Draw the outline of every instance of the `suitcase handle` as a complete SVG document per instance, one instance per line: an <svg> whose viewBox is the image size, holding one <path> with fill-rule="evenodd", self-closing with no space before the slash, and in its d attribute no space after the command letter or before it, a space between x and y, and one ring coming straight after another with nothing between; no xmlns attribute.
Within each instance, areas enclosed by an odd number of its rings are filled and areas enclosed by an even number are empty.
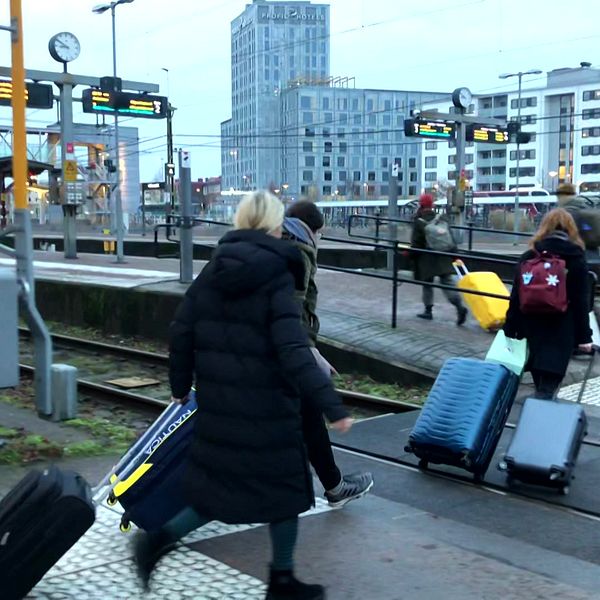
<svg viewBox="0 0 600 600"><path fill-rule="evenodd" d="M173 412L178 409L179 405L172 401L163 411L161 414L142 436L110 470L98 484L92 489L93 499L94 503L99 504L103 501L119 482L128 476L135 469L135 462L148 448L154 437L155 433L159 432L170 419ZM125 469L118 475L114 481L110 481L111 477L127 463L129 463Z"/></svg>
<svg viewBox="0 0 600 600"><path fill-rule="evenodd" d="M462 260L458 259L457 259L452 262L452 265L459 279L461 279L468 274L469 274L469 270L468 269Z"/></svg>
<svg viewBox="0 0 600 600"><path fill-rule="evenodd" d="M585 373L577 399L577 403L579 404L581 403L586 386L591 374L596 355L600 349L600 347L593 345L592 348L591 357Z"/></svg>

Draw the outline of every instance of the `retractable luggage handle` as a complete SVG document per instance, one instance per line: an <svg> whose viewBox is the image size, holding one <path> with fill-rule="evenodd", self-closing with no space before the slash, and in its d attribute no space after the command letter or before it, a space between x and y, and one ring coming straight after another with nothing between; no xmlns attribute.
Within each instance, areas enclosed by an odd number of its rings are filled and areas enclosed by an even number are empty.
<svg viewBox="0 0 600 600"><path fill-rule="evenodd" d="M458 259L452 262L452 265L459 279L461 279L468 274L469 274L469 271L465 264L462 260Z"/></svg>
<svg viewBox="0 0 600 600"><path fill-rule="evenodd" d="M586 386L591 374L595 359L596 355L600 349L599 347L593 344L592 349L591 357L584 376L577 400L577 404L581 403Z"/></svg>
<svg viewBox="0 0 600 600"><path fill-rule="evenodd" d="M144 454L154 439L155 434L163 429L164 425L170 421L171 415L180 405L172 401L151 426L142 436L110 470L104 477L92 490L92 496L95 504L100 504L116 486L120 482L134 471L135 467L135 461ZM110 482L111 476L115 474L117 470L121 469L126 463L130 464Z"/></svg>

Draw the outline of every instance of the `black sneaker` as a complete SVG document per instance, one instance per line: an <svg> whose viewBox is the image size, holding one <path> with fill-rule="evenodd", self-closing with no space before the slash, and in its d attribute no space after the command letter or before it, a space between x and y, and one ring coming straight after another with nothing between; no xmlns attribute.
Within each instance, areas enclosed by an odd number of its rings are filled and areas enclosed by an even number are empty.
<svg viewBox="0 0 600 600"><path fill-rule="evenodd" d="M333 508L340 508L352 500L357 499L367 494L372 487L374 482L371 473L366 472L343 476L342 481L343 485L341 490L336 494L326 491L325 496L328 501L329 506Z"/></svg>
<svg viewBox="0 0 600 600"><path fill-rule="evenodd" d="M417 314L416 316L419 318L426 320L431 320L433 319L432 312L425 311L425 312Z"/></svg>
<svg viewBox="0 0 600 600"><path fill-rule="evenodd" d="M325 590L323 586L316 584L306 584L295 578L292 571L277 571L271 570L269 583L265 600L325 600Z"/></svg>
<svg viewBox="0 0 600 600"><path fill-rule="evenodd" d="M466 320L468 312L466 308L463 306L457 308L457 325L460 326L464 324Z"/></svg>
<svg viewBox="0 0 600 600"><path fill-rule="evenodd" d="M176 547L177 544L163 532L148 532L139 531L133 540L134 560L138 577L145 592L148 592L150 588L149 584L151 575L160 558Z"/></svg>

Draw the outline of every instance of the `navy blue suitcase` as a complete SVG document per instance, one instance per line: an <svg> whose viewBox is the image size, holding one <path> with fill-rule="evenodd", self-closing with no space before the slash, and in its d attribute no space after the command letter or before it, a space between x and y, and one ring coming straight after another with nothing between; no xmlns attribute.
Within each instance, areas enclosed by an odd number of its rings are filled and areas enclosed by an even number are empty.
<svg viewBox="0 0 600 600"><path fill-rule="evenodd" d="M429 463L446 464L461 467L474 474L476 479L481 479L488 467L507 419L519 385L519 377L504 366L471 358L451 358L445 362L430 392L427 400L411 433L405 450L413 453L421 459L419 465L425 469Z"/></svg>
<svg viewBox="0 0 600 600"><path fill-rule="evenodd" d="M130 461L124 463L114 471L109 480L114 486L107 498L108 505L121 504L124 510L120 525L122 531L128 531L132 523L147 531L152 531L158 529L185 507L185 501L179 487L186 467L185 457L193 434L197 406L194 393L191 393L188 401L183 405L174 405L166 418L160 418L127 452L135 457ZM118 477L122 477L121 481L116 482Z"/></svg>

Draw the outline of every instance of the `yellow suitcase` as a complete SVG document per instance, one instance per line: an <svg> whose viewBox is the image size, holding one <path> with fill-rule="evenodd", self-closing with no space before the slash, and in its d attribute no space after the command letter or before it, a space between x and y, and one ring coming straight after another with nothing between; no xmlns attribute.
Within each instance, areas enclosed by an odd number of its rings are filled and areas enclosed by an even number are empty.
<svg viewBox="0 0 600 600"><path fill-rule="evenodd" d="M473 290L506 296L507 300L491 297L467 293L463 294L465 300L475 318L483 329L493 332L499 330L504 324L509 304L509 292L505 285L495 272L475 272L471 273L460 259L452 263L459 278L458 288L464 290Z"/></svg>

